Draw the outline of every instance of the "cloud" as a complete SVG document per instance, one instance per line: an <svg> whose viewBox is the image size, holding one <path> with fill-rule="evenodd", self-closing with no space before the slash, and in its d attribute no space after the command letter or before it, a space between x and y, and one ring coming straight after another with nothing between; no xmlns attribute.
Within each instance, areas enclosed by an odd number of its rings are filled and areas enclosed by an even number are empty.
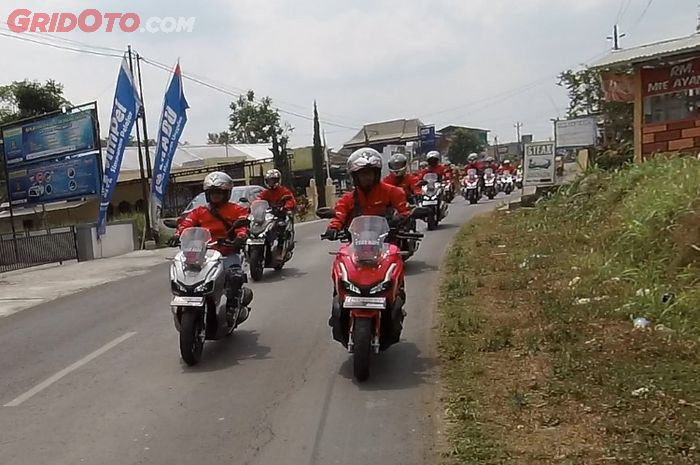
<svg viewBox="0 0 700 465"><path fill-rule="evenodd" d="M323 119L355 128L365 122L400 117L418 117L437 124L465 124L490 128L504 140L514 138L513 122L519 120L540 139L551 135L550 118L564 113L567 95L556 84L556 73L604 53L610 46L605 40L619 11L619 2L604 0L436 0L422 3L393 0L324 1L250 0L196 2L155 0L150 2L106 0L96 7L104 11L134 11L143 16L197 16L194 32L187 34L71 34L62 37L124 49L128 43L142 54L171 66L179 56L185 73L200 75L238 93L252 87L259 96L270 95L281 108L311 116L313 100L317 98ZM30 78L43 79L54 78L65 84L67 94L74 103L98 99L103 127L110 111L119 59L71 53L0 37L5 63L2 81ZM656 1L643 21L635 25L647 0L632 0L628 14L620 20L623 31L633 29L623 44L633 44L693 32L695 24L696 0L678 0L672 10ZM207 132L219 131L227 127L228 105L233 97L185 80L185 91L191 106L184 138L194 143L205 141ZM169 73L144 64L144 85L150 130L155 132ZM78 0L50 2L24 1L16 5L35 10L76 11L96 5ZM297 129L292 143L306 146L311 140L311 121L284 114ZM336 146L353 136L353 130L326 125L330 142ZM6 2L0 8L0 19L16 6Z"/></svg>

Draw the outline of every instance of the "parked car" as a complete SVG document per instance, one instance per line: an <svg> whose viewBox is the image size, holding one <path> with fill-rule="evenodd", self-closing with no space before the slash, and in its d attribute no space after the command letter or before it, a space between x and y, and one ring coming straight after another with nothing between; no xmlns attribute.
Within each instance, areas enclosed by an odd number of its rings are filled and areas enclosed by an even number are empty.
<svg viewBox="0 0 700 465"><path fill-rule="evenodd" d="M247 186L238 186L233 188L229 202L236 203L244 206L249 207L252 202L257 199L258 195L265 189L263 187L255 185L251 185ZM163 219L163 224L169 228L177 228L182 220L193 210L206 204L205 193L203 191L192 199L192 200L177 218L171 218Z"/></svg>

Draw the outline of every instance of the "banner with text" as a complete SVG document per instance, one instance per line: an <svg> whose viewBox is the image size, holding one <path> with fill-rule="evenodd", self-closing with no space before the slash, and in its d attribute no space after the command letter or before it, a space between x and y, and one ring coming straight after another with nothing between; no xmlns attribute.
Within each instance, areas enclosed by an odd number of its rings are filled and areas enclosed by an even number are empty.
<svg viewBox="0 0 700 465"><path fill-rule="evenodd" d="M142 104L138 96L134 82L126 57L124 57L119 72L109 127L109 133L106 144L106 152L98 224L98 234L103 235L106 231L107 212L118 178L122 162L123 154L130 135L139 113Z"/></svg>
<svg viewBox="0 0 700 465"><path fill-rule="evenodd" d="M168 183L172 164L178 142L187 121L186 111L189 107L184 95L180 65L177 63L170 84L165 95L163 111L161 116L156 148L151 191L151 228L157 230L162 211L164 197Z"/></svg>

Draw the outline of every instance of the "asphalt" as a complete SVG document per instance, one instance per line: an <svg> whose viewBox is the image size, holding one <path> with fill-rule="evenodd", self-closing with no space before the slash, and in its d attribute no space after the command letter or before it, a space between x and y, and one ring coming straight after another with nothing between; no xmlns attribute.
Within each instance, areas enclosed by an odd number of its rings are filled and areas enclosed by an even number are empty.
<svg viewBox="0 0 700 465"><path fill-rule="evenodd" d="M429 232L417 255L407 265L408 315L402 341L375 359L370 380L360 385L353 381L351 359L340 345L332 341L327 323L331 293L329 252L339 246L318 240L325 224L298 225L296 255L282 272L267 271L262 283L254 283L254 309L249 320L228 339L207 343L201 364L189 369L181 361L169 306L168 263L164 261L146 272L68 295L0 319L0 462L4 465L93 464L97 465L210 463L275 465L282 464L436 464L434 453L436 398L436 364L433 335L435 325L434 294L444 250L460 226L475 214L491 210L504 199L469 207L460 198L450 206L450 215L437 231Z"/></svg>

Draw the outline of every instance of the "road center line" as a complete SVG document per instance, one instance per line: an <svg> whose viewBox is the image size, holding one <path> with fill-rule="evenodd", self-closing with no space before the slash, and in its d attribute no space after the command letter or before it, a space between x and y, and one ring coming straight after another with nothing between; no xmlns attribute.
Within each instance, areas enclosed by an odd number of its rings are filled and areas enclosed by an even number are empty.
<svg viewBox="0 0 700 465"><path fill-rule="evenodd" d="M103 354L135 335L137 332L128 332L110 342L50 377L19 396L10 402L5 404L4 407L14 407L18 406L38 393L49 387L49 386Z"/></svg>

